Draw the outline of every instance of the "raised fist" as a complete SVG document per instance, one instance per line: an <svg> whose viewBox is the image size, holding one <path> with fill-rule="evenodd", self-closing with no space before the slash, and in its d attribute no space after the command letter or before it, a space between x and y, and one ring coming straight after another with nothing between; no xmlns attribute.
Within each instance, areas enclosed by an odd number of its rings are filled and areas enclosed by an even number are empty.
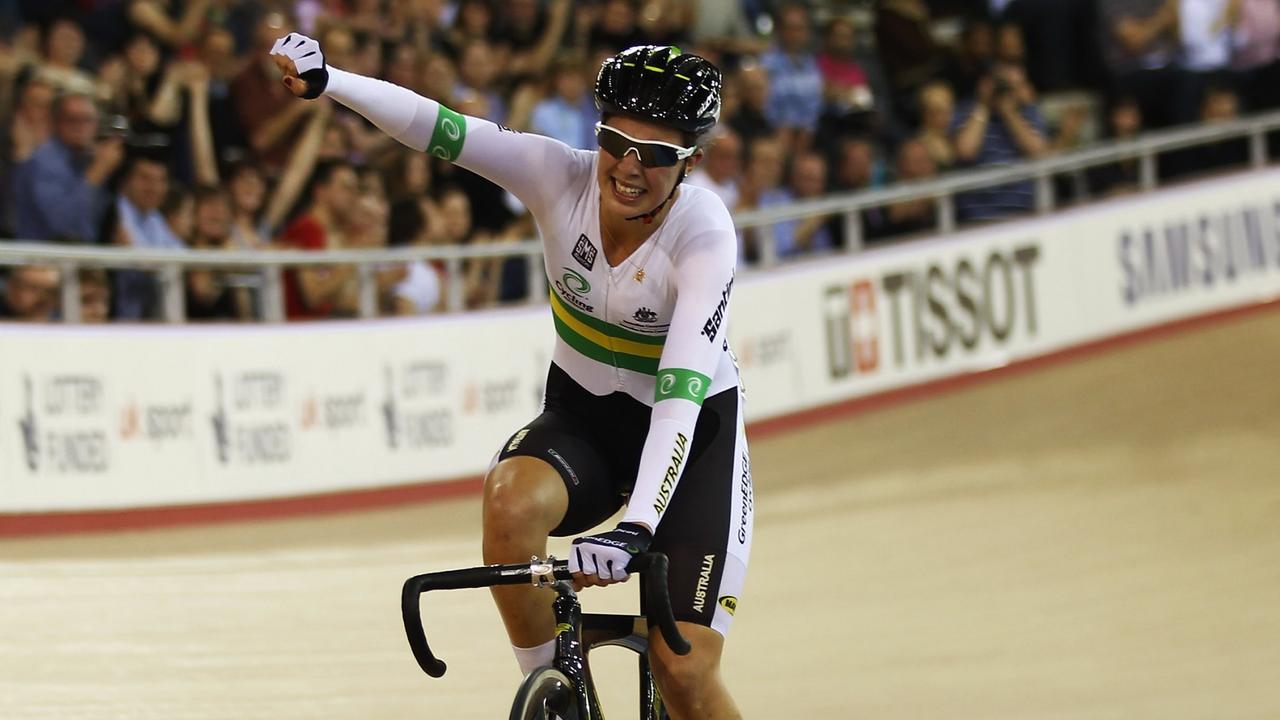
<svg viewBox="0 0 1280 720"><path fill-rule="evenodd" d="M329 74L318 41L298 33L291 33L277 40L270 53L271 57L283 74L283 83L296 96L306 99L314 99L320 96L327 85Z"/></svg>

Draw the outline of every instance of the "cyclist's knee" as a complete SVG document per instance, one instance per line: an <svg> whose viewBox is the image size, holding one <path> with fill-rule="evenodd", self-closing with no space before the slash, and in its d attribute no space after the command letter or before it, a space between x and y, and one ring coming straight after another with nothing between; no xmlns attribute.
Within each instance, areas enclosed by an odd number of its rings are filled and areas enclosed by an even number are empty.
<svg viewBox="0 0 1280 720"><path fill-rule="evenodd" d="M535 458L515 457L500 461L486 476L483 497L484 522L486 533L518 528L541 532L545 535L557 525L567 509L567 493L558 475L548 464Z"/></svg>
<svg viewBox="0 0 1280 720"><path fill-rule="evenodd" d="M681 656L674 653L659 639L653 643L650 659L652 670L664 695L673 700L696 698L702 690L718 678L722 638L715 631L699 626L692 632L682 623L681 630L691 641L694 649L687 655ZM707 635L697 630L706 631Z"/></svg>

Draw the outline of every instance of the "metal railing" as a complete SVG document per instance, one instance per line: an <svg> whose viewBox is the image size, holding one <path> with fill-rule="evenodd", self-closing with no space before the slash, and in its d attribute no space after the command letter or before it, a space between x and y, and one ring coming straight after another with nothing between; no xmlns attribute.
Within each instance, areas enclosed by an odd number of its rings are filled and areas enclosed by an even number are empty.
<svg viewBox="0 0 1280 720"><path fill-rule="evenodd" d="M534 240L470 246L312 251L153 250L117 247L75 246L0 240L0 265L47 264L61 268L63 319L68 322L79 322L79 286L76 271L82 267L150 269L160 277L162 320L172 323L185 321L184 270L191 268L239 269L257 278L263 320L274 322L284 321L283 270L288 267L351 264L357 267L360 318L377 316L375 272L378 267L421 261L442 261L446 271L445 307L451 311L464 310L463 261L470 258L527 257L531 303L546 302L539 289L542 285L541 242ZM1183 128L1145 134L1135 139L1098 143L1085 149L1027 162L951 174L934 180L902 183L880 190L835 194L780 206L735 213L738 229L762 228L760 268L776 266L778 255L773 229L778 223L825 215L841 215L846 237L845 252L859 252L863 247L862 211L910 200L929 199L936 201L936 231L942 235L956 231L955 194L1031 180L1034 184L1036 212L1051 213L1055 205L1052 177L1131 159L1139 160L1139 189L1146 193L1158 187L1157 157L1163 153L1239 138L1248 138L1250 167L1257 169L1267 165L1267 133L1280 130L1280 110L1206 127Z"/></svg>
<svg viewBox="0 0 1280 720"><path fill-rule="evenodd" d="M824 215L842 215L846 238L845 251L856 252L864 248L861 211L917 199L937 200L936 229L939 234L953 233L957 227L954 198L957 193L1030 180L1034 183L1036 212L1042 214L1051 212L1055 205L1052 179L1057 176L1130 159L1139 160L1139 189L1143 192L1153 191L1158 185L1157 156L1163 153L1240 138L1249 138L1249 167L1256 169L1267 165L1267 134L1280 129L1280 110L1211 126L1182 128L1149 133L1130 140L1100 142L1084 149L1025 162L949 174L932 180L899 183L884 189L837 194L776 207L735 213L735 223L739 229L763 227L761 266L768 267L777 262L776 245L771 228L780 222Z"/></svg>

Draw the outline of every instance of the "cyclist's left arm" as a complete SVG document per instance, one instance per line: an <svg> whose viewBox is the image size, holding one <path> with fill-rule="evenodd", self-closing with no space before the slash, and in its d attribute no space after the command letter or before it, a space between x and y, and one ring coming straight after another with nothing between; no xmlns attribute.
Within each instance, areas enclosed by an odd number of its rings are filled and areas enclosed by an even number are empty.
<svg viewBox="0 0 1280 720"><path fill-rule="evenodd" d="M677 300L656 376L655 401L634 487L623 519L613 531L574 540L569 569L597 578L600 584L627 579L626 565L629 557L646 551L669 505L689 459L697 418L726 348L727 312L737 253L737 239L726 211L722 226L706 230L687 243L672 259Z"/></svg>
<svg viewBox="0 0 1280 720"><path fill-rule="evenodd" d="M684 246L683 251L673 259L677 294L676 305L656 378L655 403L635 485L623 521L640 524L656 532L688 462L695 425L725 350L729 298L732 287L737 253L737 240L731 228L710 230Z"/></svg>

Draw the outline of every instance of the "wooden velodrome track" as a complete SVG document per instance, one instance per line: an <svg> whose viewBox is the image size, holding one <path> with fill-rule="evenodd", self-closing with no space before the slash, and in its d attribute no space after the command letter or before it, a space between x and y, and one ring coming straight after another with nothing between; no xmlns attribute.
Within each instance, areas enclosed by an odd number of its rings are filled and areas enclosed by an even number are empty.
<svg viewBox="0 0 1280 720"><path fill-rule="evenodd" d="M1280 718L1280 312L1271 309L935 396L754 441L757 529L749 581L729 640L725 672L749 718L1129 719ZM428 599L425 612L433 643L451 667L444 679L432 681L417 670L401 635L397 606L400 581L417 572L478 563L478 498L349 515L169 530L0 542L0 719L503 718L518 677L486 592L460 591ZM600 656L612 718L634 717L631 663L620 652ZM630 609L633 587L586 593L588 609Z"/></svg>

